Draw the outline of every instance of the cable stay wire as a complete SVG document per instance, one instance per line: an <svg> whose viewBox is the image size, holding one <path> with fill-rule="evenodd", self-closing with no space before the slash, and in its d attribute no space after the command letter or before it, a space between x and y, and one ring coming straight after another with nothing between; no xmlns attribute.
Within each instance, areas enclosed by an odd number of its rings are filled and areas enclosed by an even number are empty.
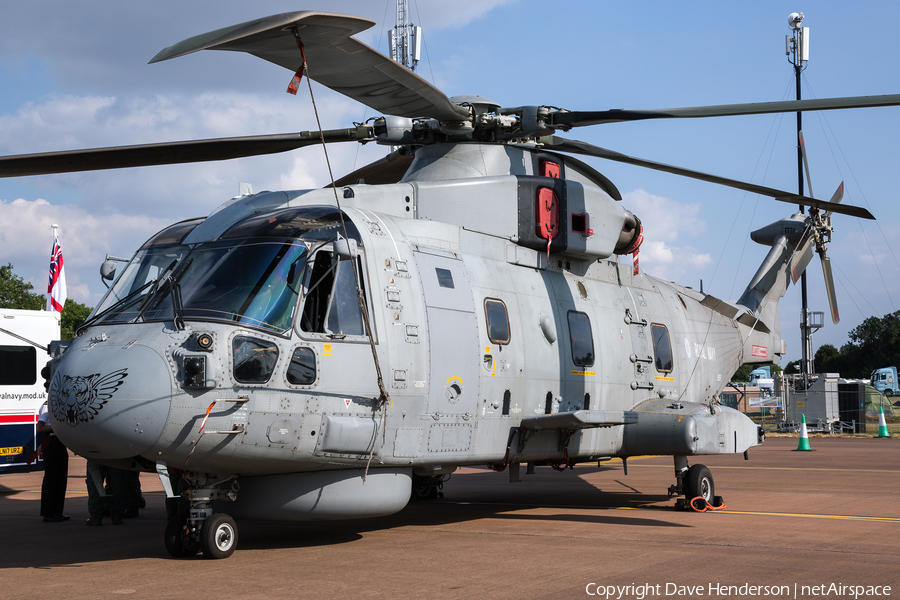
<svg viewBox="0 0 900 600"><path fill-rule="evenodd" d="M765 182L773 156L784 114L778 113L773 115L767 136L756 163L750 181L754 179L760 167L763 158L768 152L768 157L762 175L761 180ZM737 266L734 270L734 275L729 297L734 297L740 266L743 262L754 221L759 205L760 199L758 194L750 218L747 222L747 226L738 260ZM793 77L790 77L782 97L782 101L786 98L791 88ZM734 223L728 235L729 240L734 227ZM768 146L771 140L771 148ZM750 193L744 193L746 197ZM734 218L737 221L739 215ZM773 130L776 135L772 136Z"/></svg>
<svg viewBox="0 0 900 600"><path fill-rule="evenodd" d="M428 65L431 78L431 84L437 87L433 70L432 62L430 60L430 56L428 52L426 36L422 35L422 44L425 51L426 61ZM416 12L417 17L421 26L423 30L425 29L423 20L422 20L416 0L413 0L413 4Z"/></svg>
<svg viewBox="0 0 900 600"><path fill-rule="evenodd" d="M876 314L875 308L868 301L865 295L861 293L859 289L853 284L852 279L848 278L838 266L833 264L834 269L839 273L838 281L859 312L861 317L866 318L868 315L862 311L853 296L846 287L844 282L845 280L862 299L870 306L873 314Z"/></svg>
<svg viewBox="0 0 900 600"><path fill-rule="evenodd" d="M823 111L815 111L824 132L829 133L834 139L834 143L840 156L850 173L851 178L859 191L862 201L862 205L871 210L871 207L849 161L844 153L839 141ZM890 303L892 311L896 311L896 305L889 290L883 271L877 267L877 258L861 221L857 218L856 221L877 271ZM874 223L894 261L900 272L900 263L888 241L879 221L875 220ZM825 139L831 153L836 169L843 180L847 179L844 176L828 135L824 135ZM817 98L807 78L804 75L803 80L812 98Z"/></svg>

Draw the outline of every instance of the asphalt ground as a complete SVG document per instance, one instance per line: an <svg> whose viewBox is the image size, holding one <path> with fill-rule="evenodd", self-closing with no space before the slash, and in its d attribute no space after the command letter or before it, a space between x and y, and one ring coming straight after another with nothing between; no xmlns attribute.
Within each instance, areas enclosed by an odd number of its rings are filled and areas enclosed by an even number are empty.
<svg viewBox="0 0 900 600"><path fill-rule="evenodd" d="M813 452L796 452L797 438L781 437L751 450L749 462L740 455L698 457L690 462L708 465L727 508L714 512L676 511L665 490L675 481L671 456L629 459L627 477L619 460L560 472L543 467L511 484L506 473L464 468L445 483L443 499L413 503L396 515L379 519L321 523L276 523L239 521L239 548L229 560L172 559L163 548L164 496L157 478L145 473L141 478L148 507L121 526L86 527L85 461L72 457L66 506L70 522L45 524L38 515L41 473L0 476L0 598L317 598L467 598L625 598L707 598L810 597L859 598L900 596L900 438L810 439Z"/></svg>

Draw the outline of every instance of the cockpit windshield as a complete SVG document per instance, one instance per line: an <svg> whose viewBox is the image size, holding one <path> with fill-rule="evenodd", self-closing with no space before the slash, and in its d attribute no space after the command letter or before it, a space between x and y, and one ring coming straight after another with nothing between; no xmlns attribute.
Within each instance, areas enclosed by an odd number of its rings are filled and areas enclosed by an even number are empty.
<svg viewBox="0 0 900 600"><path fill-rule="evenodd" d="M362 329L351 264L342 265L333 254L329 243L340 237L343 230L340 213L332 206L308 206L284 209L250 217L234 225L213 241L187 245L179 243L201 221L178 223L179 231L163 239L160 234L150 240L134 257L86 324L174 320L176 327L183 327L184 321L215 321L242 324L283 335L291 328L303 286L312 286L315 307L321 307L321 316L312 307L304 310L305 322L315 320L315 328L302 330L326 334L361 335ZM359 231L348 218L346 223L348 235L359 244ZM331 296L336 280L349 290ZM308 269L313 269L314 282Z"/></svg>
<svg viewBox="0 0 900 600"><path fill-rule="evenodd" d="M180 285L183 319L241 323L280 333L290 328L301 287L308 249L305 243L296 240L276 241L251 239L220 241L199 246L185 259L184 264L173 276L173 285ZM150 301L143 313L143 321L171 319L173 315L172 295L169 288Z"/></svg>
<svg viewBox="0 0 900 600"><path fill-rule="evenodd" d="M182 245L173 245L165 247L142 248L128 264L122 274L92 314L98 319L94 322L118 323L127 322L137 317L145 301L157 288L159 278L174 267L189 251L189 247Z"/></svg>

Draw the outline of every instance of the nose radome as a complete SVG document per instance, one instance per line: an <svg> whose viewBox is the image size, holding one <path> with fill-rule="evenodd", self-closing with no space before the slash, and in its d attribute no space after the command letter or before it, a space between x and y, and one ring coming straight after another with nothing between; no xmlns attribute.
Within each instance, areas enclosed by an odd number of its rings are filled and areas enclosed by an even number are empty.
<svg viewBox="0 0 900 600"><path fill-rule="evenodd" d="M72 452L89 459L112 459L129 458L146 452L157 440L165 424L169 410L172 391L172 376L164 359L150 347L136 344L127 347L98 344L92 347L71 349L63 358L54 375L50 385L48 406L57 436Z"/></svg>

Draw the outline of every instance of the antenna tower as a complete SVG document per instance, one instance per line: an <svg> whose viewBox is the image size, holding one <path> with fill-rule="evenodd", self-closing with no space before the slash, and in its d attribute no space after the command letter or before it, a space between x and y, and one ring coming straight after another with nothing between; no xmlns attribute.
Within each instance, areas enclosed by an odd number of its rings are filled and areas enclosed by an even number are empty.
<svg viewBox="0 0 900 600"><path fill-rule="evenodd" d="M408 0L397 0L396 23L394 29L389 31L390 58L414 71L421 55L421 46L422 28L411 24L409 19Z"/></svg>
<svg viewBox="0 0 900 600"><path fill-rule="evenodd" d="M803 13L790 13L788 23L792 31L792 35L786 36L786 52L795 71L796 91L796 99L801 101L801 74L809 59L809 27L802 27ZM822 325L811 323L808 305L806 271L801 276L801 372L805 380L813 371L813 362L811 336L813 331ZM804 195L803 170L803 158L802 151L798 142L798 190L800 195ZM798 137L802 129L802 112L798 111L796 116ZM801 205L798 210L803 213L805 207Z"/></svg>

